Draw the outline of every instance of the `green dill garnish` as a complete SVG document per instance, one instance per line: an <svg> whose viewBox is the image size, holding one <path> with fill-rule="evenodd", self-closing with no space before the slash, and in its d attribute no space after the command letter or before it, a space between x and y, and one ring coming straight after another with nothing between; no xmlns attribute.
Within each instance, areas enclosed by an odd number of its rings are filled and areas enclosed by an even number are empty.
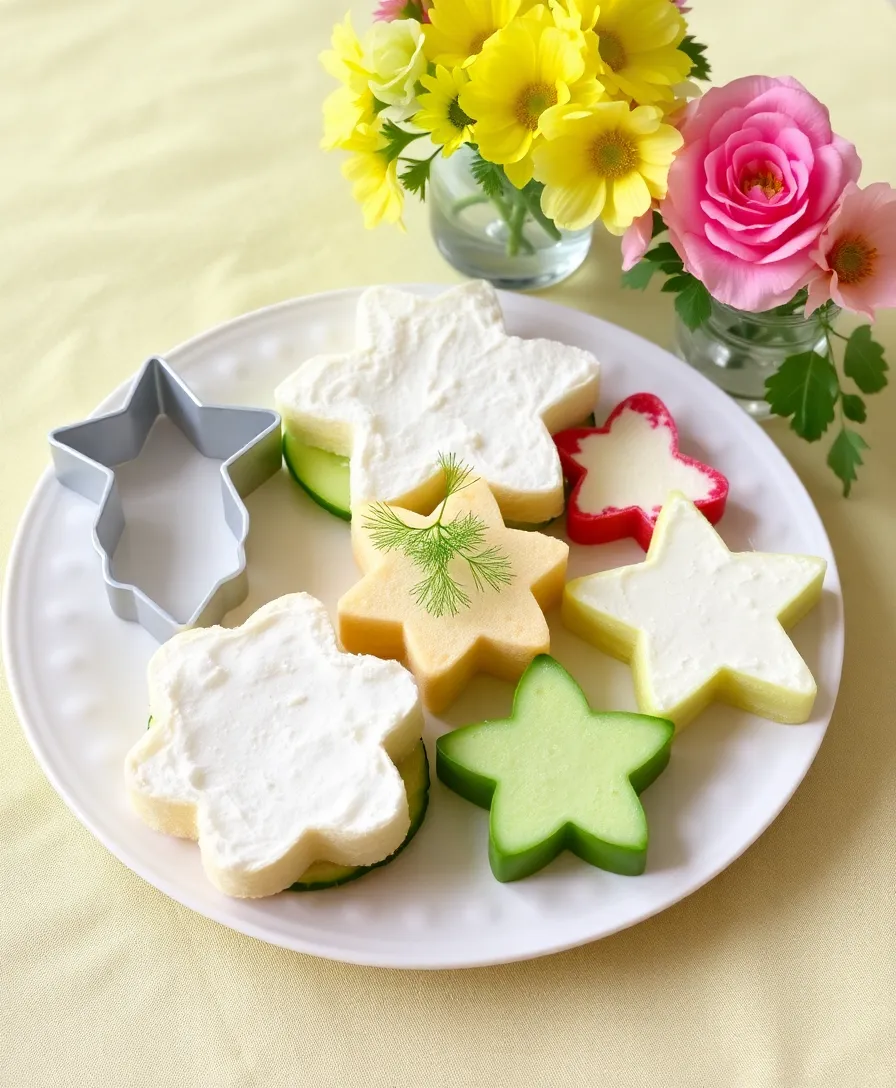
<svg viewBox="0 0 896 1088"><path fill-rule="evenodd" d="M422 579L410 589L415 601L433 616L455 615L472 604L470 595L451 573L450 566L454 559L462 559L468 567L473 585L479 593L489 589L498 591L513 578L510 561L497 546L486 547L487 523L470 511L445 522L447 500L474 482L471 468L461 463L454 454L439 455L438 461L444 475L445 493L434 521L428 526L417 527L407 525L392 508L381 502L373 505L363 525L369 531L373 546L382 552L401 551L421 571Z"/></svg>

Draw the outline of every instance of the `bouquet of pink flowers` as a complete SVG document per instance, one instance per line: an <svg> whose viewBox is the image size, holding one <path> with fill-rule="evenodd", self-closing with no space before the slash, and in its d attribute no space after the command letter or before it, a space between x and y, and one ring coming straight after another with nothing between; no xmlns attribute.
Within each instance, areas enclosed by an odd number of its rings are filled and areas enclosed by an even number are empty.
<svg viewBox="0 0 896 1088"><path fill-rule="evenodd" d="M851 424L864 422L867 410L861 394L876 394L887 382L883 351L866 323L844 338L832 325L839 307L874 319L876 308L896 305L896 192L884 182L858 187L861 163L854 145L832 132L827 109L794 79L752 76L713 89L687 106L678 126L684 142L669 170L666 195L632 225L623 238L624 283L643 289L657 271L669 277L663 289L676 294L676 308L683 323L693 330L709 317L713 299L741 311L814 314L823 330L823 348L791 355L766 383L766 398L773 413L790 418L793 430L807 441L819 440L839 415L839 429L827 459L848 494L867 443ZM841 377L834 348L835 341L844 341ZM854 383L857 391L845 388L845 378Z"/></svg>

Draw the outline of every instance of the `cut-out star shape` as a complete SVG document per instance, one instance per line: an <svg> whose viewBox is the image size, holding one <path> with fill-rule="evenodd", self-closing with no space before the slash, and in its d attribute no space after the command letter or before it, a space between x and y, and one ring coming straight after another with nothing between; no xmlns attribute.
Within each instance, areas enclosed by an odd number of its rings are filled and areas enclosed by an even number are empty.
<svg viewBox="0 0 896 1088"><path fill-rule="evenodd" d="M537 532L506 528L495 500L485 482L480 479L448 498L444 514L445 522L473 513L486 524L483 548L495 548L508 558L511 575L509 584L481 590L475 586L462 560L455 558L450 571L469 596L470 604L455 614L431 615L415 598L413 590L420 580L420 570L406 555L398 551L384 552L375 548L363 505L352 519L353 552L365 576L340 599L338 607L340 641L348 650L404 660L417 680L425 706L436 713L450 704L476 672L485 672L515 681L535 655L549 651L550 633L543 612L561 600L568 556L567 543ZM437 515L424 516L394 507L407 526L429 525Z"/></svg>
<svg viewBox="0 0 896 1088"><path fill-rule="evenodd" d="M542 656L535 659L519 682L510 718L467 726L444 735L437 741L437 774L455 792L490 811L489 858L494 875L503 882L523 878L543 867L566 848L591 864L618 873L636 875L644 871L648 840L647 820L638 796L659 774L668 762L674 727L670 721L638 714L592 711L579 685L553 658Z"/></svg>
<svg viewBox="0 0 896 1088"><path fill-rule="evenodd" d="M267 896L291 886L315 860L344 865L371 865L391 855L402 843L410 826L406 790L395 766L420 739L424 721L412 675L399 664L340 651L325 606L306 594L292 594L269 603L234 630L218 627L185 632L161 647L150 661L148 677L152 726L135 745L126 759L126 782L135 810L153 829L198 841L206 874L225 893L241 897Z"/></svg>
<svg viewBox="0 0 896 1088"><path fill-rule="evenodd" d="M307 360L274 394L287 429L308 444L350 457L350 502L380 500L419 510L432 508L441 485L438 454L451 450L490 485L507 519L533 524L546 521L563 511L562 474L551 434L589 416L597 396L599 363L587 352L554 341L507 336L496 291L486 282L473 281L431 299L390 287L368 288L358 302L355 351Z"/></svg>
<svg viewBox="0 0 896 1088"><path fill-rule="evenodd" d="M825 559L799 555L730 552L713 528L689 500L680 494L671 496L661 512L646 559L638 564L612 569L571 581L564 592L563 617L568 627L612 655L631 662L639 708L646 713L669 717L681 727L716 698L781 723L806 721L817 693L814 678L783 628L793 625L819 600L826 568Z"/></svg>
<svg viewBox="0 0 896 1088"><path fill-rule="evenodd" d="M637 393L625 399L612 410L603 427L569 429L554 436L565 476L573 485L567 506L567 523L570 540L585 544L598 544L632 536L646 552L661 508L670 493L677 490L690 498L713 525L722 517L728 494L728 480L714 468L680 453L677 427L664 402L650 393Z"/></svg>
<svg viewBox="0 0 896 1088"><path fill-rule="evenodd" d="M121 618L138 622L161 642L187 627L212 625L244 600L248 592L244 547L249 529L249 515L242 499L281 468L282 461L279 413L270 410L203 404L161 357L150 357L136 377L123 407L110 413L53 430L49 438L55 474L62 484L99 505L92 539L102 561L102 572L112 610ZM115 480L115 468L138 457L155 422L166 414L203 456L221 460L221 483L226 521L238 542L237 569L210 586L192 616L182 623L138 587L118 581L112 574L112 559L126 522Z"/></svg>

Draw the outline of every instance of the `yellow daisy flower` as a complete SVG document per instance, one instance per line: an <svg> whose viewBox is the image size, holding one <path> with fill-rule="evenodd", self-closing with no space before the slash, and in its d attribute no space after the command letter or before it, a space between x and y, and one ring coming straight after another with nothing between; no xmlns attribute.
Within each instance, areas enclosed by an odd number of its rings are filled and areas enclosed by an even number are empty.
<svg viewBox="0 0 896 1088"><path fill-rule="evenodd" d="M441 65L436 65L434 76L423 76L420 81L426 92L417 96L420 108L413 118L414 125L430 133L433 143L441 145L445 156L451 156L463 143L472 141L472 130L473 120L459 106L459 94L469 80L463 69L459 67L450 71Z"/></svg>
<svg viewBox="0 0 896 1088"><path fill-rule="evenodd" d="M545 187L542 197L542 209L561 229L580 230L600 218L612 233L621 234L637 218L650 208L651 200L665 197L669 166L683 141L679 131L663 122L661 110L652 106L641 106L631 109L626 102L604 102L586 111L571 107L552 109L541 118L545 140L534 150L535 176Z"/></svg>
<svg viewBox="0 0 896 1088"><path fill-rule="evenodd" d="M343 23L335 25L332 37L332 49L321 54L320 61L327 72L343 84L326 98L323 105L324 131L321 145L326 151L343 146L352 136L360 125L373 122L375 115L375 100L369 85L370 74L363 65L363 48L354 31L348 15Z"/></svg>
<svg viewBox="0 0 896 1088"><path fill-rule="evenodd" d="M480 52L484 43L498 30L508 25L518 12L521 0L435 0L429 11L429 23L424 26L426 56L430 62L440 64L449 69L470 64Z"/></svg>
<svg viewBox="0 0 896 1088"><path fill-rule="evenodd" d="M459 102L464 112L475 119L474 136L483 157L489 161L505 165L505 171L516 186L522 187L531 175L531 163L526 161L539 130L540 117L548 108L570 102L570 86L584 75L583 42L544 19L544 8L535 8L530 14L515 20L490 38L469 70L470 82L460 91Z"/></svg>
<svg viewBox="0 0 896 1088"><path fill-rule="evenodd" d="M669 0L600 0L598 14L594 29L598 37L598 46L603 68L600 77L611 95L628 97L641 104L672 100L674 96L671 88L685 79L692 68L692 62L678 47L686 33L686 24L674 3Z"/></svg>
<svg viewBox="0 0 896 1088"><path fill-rule="evenodd" d="M384 151L387 145L385 137L371 125L361 125L350 139L341 146L353 154L342 166L343 176L351 183L353 197L362 205L365 227L370 229L383 222L396 223L404 230L401 218L403 207L403 192L397 176L397 161L390 161Z"/></svg>

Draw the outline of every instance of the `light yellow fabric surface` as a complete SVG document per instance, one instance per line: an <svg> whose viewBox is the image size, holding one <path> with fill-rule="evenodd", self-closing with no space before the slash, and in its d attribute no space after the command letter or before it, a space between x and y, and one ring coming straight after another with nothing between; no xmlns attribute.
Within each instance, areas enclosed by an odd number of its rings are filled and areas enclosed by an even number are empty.
<svg viewBox="0 0 896 1088"><path fill-rule="evenodd" d="M869 462L850 501L843 502L820 447L805 447L779 423L771 427L820 508L842 569L848 629L846 665L838 708L818 760L791 804L759 843L709 886L655 919L590 947L529 964L445 974L400 973L343 966L273 949L192 914L131 874L83 829L44 780L17 725L4 681L0 688L0 1087L58 1086L482 1086L882 1088L896 1084L896 552L896 398L891 390L871 402ZM81 417L148 355L232 316L290 296L357 283L455 280L430 243L423 209L410 207L407 233L365 233L334 158L317 150L320 102L328 86L315 60L344 4L311 0L7 0L1 5L0 210L0 560L4 562L21 509L47 459L45 437L50 426ZM796 75L830 105L836 129L855 140L865 161L864 180L895 180L896 10L885 0L695 0L691 26L710 46L718 81L753 72ZM620 292L617 243L600 233L586 268L549 297L609 318L665 344L672 326L669 296ZM896 320L891 313L877 327L896 363Z"/></svg>

